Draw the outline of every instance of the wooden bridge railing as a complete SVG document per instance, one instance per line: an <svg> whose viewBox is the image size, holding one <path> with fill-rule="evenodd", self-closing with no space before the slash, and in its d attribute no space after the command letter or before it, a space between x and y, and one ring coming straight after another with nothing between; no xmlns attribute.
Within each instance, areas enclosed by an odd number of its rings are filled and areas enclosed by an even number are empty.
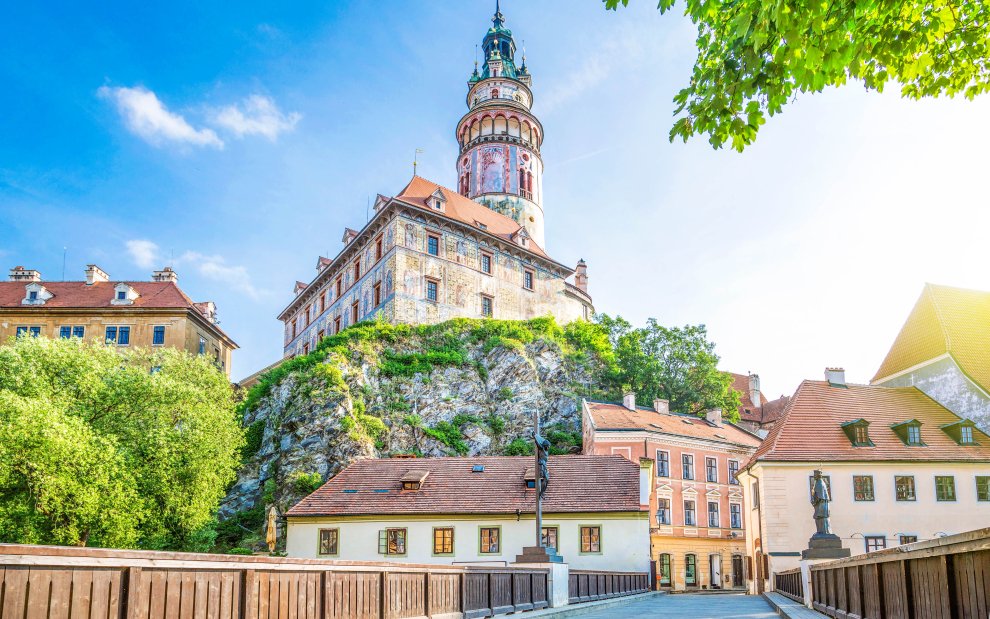
<svg viewBox="0 0 990 619"><path fill-rule="evenodd" d="M636 594L645 592L649 590L649 574L636 572L615 572L603 571L571 570L569 574L568 591L570 604Z"/></svg>
<svg viewBox="0 0 990 619"><path fill-rule="evenodd" d="M459 616L469 619L548 607L548 570L524 568L414 565L240 556L12 545L0 544L0 619L96 618L145 619L398 619L414 617Z"/></svg>
<svg viewBox="0 0 990 619"><path fill-rule="evenodd" d="M990 616L990 528L902 546L811 566L813 607L830 616L840 618L859 617L863 619L918 619L985 618Z"/></svg>
<svg viewBox="0 0 990 619"><path fill-rule="evenodd" d="M774 573L774 590L797 602L805 603L803 591L801 571L799 567L795 569Z"/></svg>

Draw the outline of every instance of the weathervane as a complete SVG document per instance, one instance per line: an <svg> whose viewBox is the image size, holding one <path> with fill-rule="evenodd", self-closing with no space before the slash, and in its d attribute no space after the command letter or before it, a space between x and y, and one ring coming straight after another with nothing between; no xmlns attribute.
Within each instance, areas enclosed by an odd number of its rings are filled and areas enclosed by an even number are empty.
<svg viewBox="0 0 990 619"><path fill-rule="evenodd" d="M415 149L413 167L414 176L416 176L417 172L418 158L418 154L423 153L425 150L418 148Z"/></svg>

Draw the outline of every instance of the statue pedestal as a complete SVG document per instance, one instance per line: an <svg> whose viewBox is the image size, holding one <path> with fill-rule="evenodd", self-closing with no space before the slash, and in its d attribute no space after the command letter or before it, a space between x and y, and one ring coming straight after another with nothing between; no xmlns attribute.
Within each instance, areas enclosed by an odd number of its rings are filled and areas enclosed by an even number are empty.
<svg viewBox="0 0 990 619"><path fill-rule="evenodd" d="M802 551L802 559L836 559L849 557L852 554L850 550L842 547L842 541L837 535L830 533L816 533L809 540L809 545L808 549Z"/></svg>
<svg viewBox="0 0 990 619"><path fill-rule="evenodd" d="M517 556L513 566L547 569L549 573L549 578L547 594L548 606L552 608L557 608L569 605L569 566L563 562L563 558L556 553L555 549L543 547L524 547L522 554Z"/></svg>

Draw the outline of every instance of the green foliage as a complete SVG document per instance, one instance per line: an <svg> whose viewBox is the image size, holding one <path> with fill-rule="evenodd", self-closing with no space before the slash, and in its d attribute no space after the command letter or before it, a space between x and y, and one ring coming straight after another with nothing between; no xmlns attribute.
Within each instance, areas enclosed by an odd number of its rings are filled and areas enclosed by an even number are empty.
<svg viewBox="0 0 990 619"><path fill-rule="evenodd" d="M261 449L265 427L265 420L257 420L248 426L245 431L245 443L241 451L242 460L247 460L256 454Z"/></svg>
<svg viewBox="0 0 990 619"><path fill-rule="evenodd" d="M519 456L534 455L535 447L532 440L520 437L516 437L506 445L503 451L503 455L510 456Z"/></svg>
<svg viewBox="0 0 990 619"><path fill-rule="evenodd" d="M252 555L253 551L249 548L237 547L233 547L226 551L226 554L235 555Z"/></svg>
<svg viewBox="0 0 990 619"><path fill-rule="evenodd" d="M710 143L717 148L729 141L737 151L752 143L766 116L779 113L798 93L822 91L825 87L842 85L851 80L861 82L868 89L882 91L887 82L899 83L902 96L917 99L928 96L961 95L971 99L990 88L990 4L969 0L925 1L917 0L800 3L792 1L744 0L715 4L701 0L685 0L685 14L697 25L697 57L689 84L674 97L676 121L670 132L670 140L708 133ZM658 0L662 13L672 8L675 0ZM608 10L629 0L604 0Z"/></svg>
<svg viewBox="0 0 990 619"><path fill-rule="evenodd" d="M494 438L499 438L504 434L506 423L505 417L496 413L489 413L484 417L483 422L489 429L490 435Z"/></svg>
<svg viewBox="0 0 990 619"><path fill-rule="evenodd" d="M445 445L458 455L467 455L469 452L469 447L464 438L462 428L469 423L473 423L477 424L481 421L474 415L458 414L450 422L442 421L437 423L431 427L422 427L424 434Z"/></svg>
<svg viewBox="0 0 990 619"><path fill-rule="evenodd" d="M400 354L390 351L383 353L379 369L382 375L393 377L400 376L411 377L417 374L428 374L432 371L434 366L456 366L466 364L467 358L463 351L453 348L446 348L437 350L432 350L422 353L414 353Z"/></svg>
<svg viewBox="0 0 990 619"><path fill-rule="evenodd" d="M634 328L620 317L612 318L604 314L597 319L607 331L615 349L616 364L610 379L613 389L633 389L640 401L651 402L655 397L669 400L671 411L701 414L710 409L721 408L725 417L731 421L738 420L739 395L732 387L732 376L717 369L719 358L714 352L714 343L708 340L706 328L702 325L668 328L651 318L645 328Z"/></svg>
<svg viewBox="0 0 990 619"><path fill-rule="evenodd" d="M546 428L543 433L547 439L551 444L550 453L553 455L558 455L580 453L582 445L582 434L578 431L573 431L561 426L557 425Z"/></svg>
<svg viewBox="0 0 990 619"><path fill-rule="evenodd" d="M214 513L239 464L244 438L236 416L229 381L209 360L172 349L135 349L120 353L97 342L20 338L0 348L0 541L7 542L199 550L212 544Z"/></svg>
<svg viewBox="0 0 990 619"><path fill-rule="evenodd" d="M262 500L262 504L268 505L275 502L275 495L277 488L277 486L274 478L268 478L263 485Z"/></svg>
<svg viewBox="0 0 990 619"><path fill-rule="evenodd" d="M505 401L513 398L515 394L511 388L507 387L502 387L497 394L497 399Z"/></svg>
<svg viewBox="0 0 990 619"><path fill-rule="evenodd" d="M226 552L232 552L238 546L244 544L245 540L251 538L260 539L263 533L266 513L264 505L258 505L248 509L234 513L228 518L218 523L215 529L216 533L215 546L219 550L230 549Z"/></svg>
<svg viewBox="0 0 990 619"><path fill-rule="evenodd" d="M323 483L323 479L319 472L305 473L301 471L297 471L289 476L288 481L293 491L299 494L310 494L319 488Z"/></svg>

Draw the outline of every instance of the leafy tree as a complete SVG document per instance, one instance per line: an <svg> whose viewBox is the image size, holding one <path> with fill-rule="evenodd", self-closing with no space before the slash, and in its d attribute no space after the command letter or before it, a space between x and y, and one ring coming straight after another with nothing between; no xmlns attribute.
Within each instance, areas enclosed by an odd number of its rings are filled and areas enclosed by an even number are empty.
<svg viewBox="0 0 990 619"><path fill-rule="evenodd" d="M227 485L233 480L244 440L235 412L231 388L225 376L204 357L194 357L174 349L150 350L135 349L120 353L100 343L40 338L20 338L0 348L0 541L199 550L212 545L215 511Z"/></svg>
<svg viewBox="0 0 990 619"><path fill-rule="evenodd" d="M752 143L766 116L777 113L800 92L816 92L851 81L862 82L868 89L881 91L889 80L900 84L902 96L918 99L925 96L962 95L970 99L990 88L990 4L972 0L862 0L858 1L736 0L729 2L685 0L685 13L698 26L697 56L689 84L674 97L676 119L669 136L672 142L677 136L685 140L696 134L708 134L711 145L717 148L730 141L737 151ZM604 0L607 9L628 5L628 0ZM662 13L672 9L675 0L659 0L658 7Z"/></svg>
<svg viewBox="0 0 990 619"><path fill-rule="evenodd" d="M602 315L597 319L606 329L615 349L616 367L611 378L614 384L624 389L631 389L647 402L659 397L668 400L672 411L699 414L715 408L722 409L724 416L732 421L738 419L739 395L732 388L732 376L717 369L719 358L714 351L714 343L707 339L707 330L703 325L667 328L650 318L645 328L634 328L622 318Z"/></svg>

